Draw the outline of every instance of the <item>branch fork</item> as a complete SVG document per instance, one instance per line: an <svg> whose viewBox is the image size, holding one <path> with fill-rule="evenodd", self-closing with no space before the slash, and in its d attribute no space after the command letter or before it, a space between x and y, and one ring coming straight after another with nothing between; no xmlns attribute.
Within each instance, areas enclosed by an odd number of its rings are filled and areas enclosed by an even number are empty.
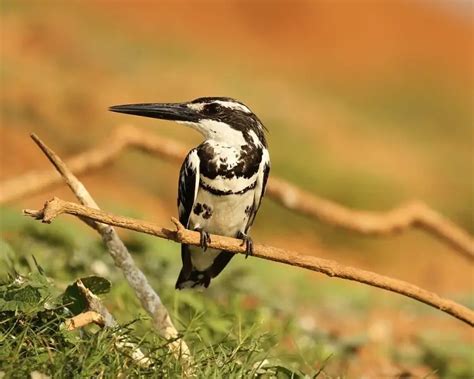
<svg viewBox="0 0 474 379"><path fill-rule="evenodd" d="M194 376L194 365L191 353L186 343L180 336L172 321L166 308L158 295L151 286L143 273L136 265L128 250L118 235L115 229L105 223L97 222L90 218L77 214L77 216L100 234L115 264L121 271L144 308L150 315L153 328L157 331L159 335L168 341L167 346L176 359L181 361L183 378ZM81 203L89 208L90 212L100 212L98 205L88 191L56 153L43 143L40 138L33 134L32 138L47 157ZM74 208L80 205L65 202L56 197L46 202L42 210L28 210L24 213L47 223L52 222L55 218L63 213L74 214ZM120 144L117 148L116 152L122 149L124 145ZM121 341L121 347L130 343ZM114 319L107 311L110 316L110 323Z"/></svg>

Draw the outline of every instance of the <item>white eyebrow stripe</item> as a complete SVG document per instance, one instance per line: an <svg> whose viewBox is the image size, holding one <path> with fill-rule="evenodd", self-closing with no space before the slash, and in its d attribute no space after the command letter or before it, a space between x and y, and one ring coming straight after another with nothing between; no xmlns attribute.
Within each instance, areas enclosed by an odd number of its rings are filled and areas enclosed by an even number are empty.
<svg viewBox="0 0 474 379"><path fill-rule="evenodd" d="M244 112L249 114L252 113L249 108L248 108L244 105L240 103L229 101L215 100L211 103L216 103L226 108L243 111ZM204 107L208 103L189 103L188 102L187 107L196 111L202 111Z"/></svg>
<svg viewBox="0 0 474 379"><path fill-rule="evenodd" d="M240 103L227 101L216 100L214 103L218 103L220 105L227 108L238 110L240 110L246 113L252 113L249 108L248 108L244 105Z"/></svg>

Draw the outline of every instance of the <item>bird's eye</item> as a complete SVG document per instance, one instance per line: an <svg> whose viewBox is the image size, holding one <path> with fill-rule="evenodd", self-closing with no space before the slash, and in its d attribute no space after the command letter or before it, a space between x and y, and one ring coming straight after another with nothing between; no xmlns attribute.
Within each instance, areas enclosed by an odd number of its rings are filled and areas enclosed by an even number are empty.
<svg viewBox="0 0 474 379"><path fill-rule="evenodd" d="M220 104L212 103L208 105L205 108L206 113L210 115L214 115L220 112L221 108Z"/></svg>

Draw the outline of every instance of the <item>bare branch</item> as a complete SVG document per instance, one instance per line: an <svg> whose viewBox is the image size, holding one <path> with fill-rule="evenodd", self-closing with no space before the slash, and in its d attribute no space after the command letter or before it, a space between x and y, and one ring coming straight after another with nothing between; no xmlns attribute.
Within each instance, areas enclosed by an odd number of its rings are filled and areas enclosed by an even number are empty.
<svg viewBox="0 0 474 379"><path fill-rule="evenodd" d="M448 299L444 299L433 293L406 282L348 266L344 266L334 261L319 258L312 256L301 255L295 252L269 246L259 245L254 245L254 256L260 258L295 266L322 273L334 277L355 281L397 293L417 300L440 310L474 327L474 312L466 307ZM172 219L178 230L171 230L152 223L115 215L55 198L45 203L43 210L24 210L24 214L49 223L56 217L64 213L77 216L90 218L95 221L148 234L186 244L200 246L200 233L185 229L176 219ZM211 235L210 248L229 251L236 253L245 253L246 248L241 240L223 236Z"/></svg>
<svg viewBox="0 0 474 379"><path fill-rule="evenodd" d="M88 218L81 218L99 232L113 259L116 266L121 269L130 286L134 289L136 295L144 308L151 316L153 326L162 337L170 341L168 345L171 351L183 363L183 372L185 376L192 376L192 362L193 362L189 348L183 339L179 337L178 332L172 322L168 312L157 293L152 288L144 274L136 265L126 247L119 237L116 231L109 225L91 220ZM46 146L37 136L33 134L32 138L41 149L58 171L81 203L95 209L99 209L97 204L85 187L74 175L58 155ZM91 302L95 302L92 293L89 296ZM99 301L96 308L101 309L101 304Z"/></svg>
<svg viewBox="0 0 474 379"><path fill-rule="evenodd" d="M267 197L289 209L325 223L331 225L366 235L388 236L415 227L422 229L453 247L457 251L470 260L474 261L474 238L467 232L421 202L415 202L403 205L387 212L373 212L353 210L303 190L280 178L272 176L269 181L267 188ZM103 143L70 159L68 165L74 174L80 174L92 171L110 163L120 155L125 148L133 148L155 155L164 160L175 162L181 162L187 151L184 146L172 140L153 134L148 133L130 126L123 126L118 129L115 135ZM31 172L19 177L3 182L0 186L0 203L13 200L41 190L61 182L61 178L49 170Z"/></svg>
<svg viewBox="0 0 474 379"><path fill-rule="evenodd" d="M303 190L290 183L278 178L273 178L269 183L267 190L267 195L287 208L296 211L309 217L317 219L327 224L365 235L389 236L413 227L417 227L437 237L445 242L471 261L474 261L474 239L465 231L440 214L421 202L411 202L386 212L374 212L353 210L342 206L334 202L319 197Z"/></svg>

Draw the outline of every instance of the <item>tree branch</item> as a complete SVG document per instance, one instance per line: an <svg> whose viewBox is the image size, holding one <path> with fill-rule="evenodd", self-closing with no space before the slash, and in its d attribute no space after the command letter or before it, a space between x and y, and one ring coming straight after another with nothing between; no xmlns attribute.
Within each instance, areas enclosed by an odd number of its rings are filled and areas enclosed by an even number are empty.
<svg viewBox="0 0 474 379"><path fill-rule="evenodd" d="M417 227L445 242L471 261L474 261L474 239L464 230L445 217L421 202L415 201L401 205L387 212L379 212L361 211L350 209L329 200L321 198L301 189L290 183L278 178L274 178L269 183L267 194L273 199L289 209L294 210L309 217L317 219L327 224L365 235L388 236L399 233L412 227Z"/></svg>
<svg viewBox="0 0 474 379"><path fill-rule="evenodd" d="M66 320L65 323L66 330L71 331L81 328L92 323L102 326L104 326L104 321L102 315L94 311L86 311L77 315Z"/></svg>
<svg viewBox="0 0 474 379"><path fill-rule="evenodd" d="M282 179L271 175L267 188L267 197L289 209L327 224L365 235L388 236L408 229L412 227L417 227L445 242L471 261L474 261L474 239L470 234L421 202L414 202L402 205L387 212L377 212L359 211L348 208L303 190ZM187 152L186 148L181 144L169 139L145 132L130 126L124 126L119 128L113 136L103 143L70 159L68 165L74 174L80 174L90 172L110 163L118 157L127 147L143 151L165 160L180 163ZM62 179L49 170L34 171L0 183L0 203L11 201L60 183Z"/></svg>
<svg viewBox="0 0 474 379"><path fill-rule="evenodd" d="M168 312L157 293L152 288L144 274L136 265L126 247L114 229L109 225L92 220L89 218L80 218L85 222L99 232L116 266L121 269L126 279L135 292L143 307L151 316L153 326L163 338L170 341L168 345L171 351L183 364L183 374L188 377L192 375L192 370L193 360L189 348L183 339L179 336L178 332L172 322ZM97 204L85 187L74 175L57 154L45 145L38 136L32 134L32 138L54 166L79 200L83 204L94 209L99 209Z"/></svg>
<svg viewBox="0 0 474 379"><path fill-rule="evenodd" d="M260 258L299 267L318 272L334 277L355 281L397 293L417 300L440 310L474 327L474 312L466 307L448 299L444 299L433 293L406 282L355 268L341 265L334 261L303 255L290 251L274 247L261 245L254 245L254 256ZM53 219L62 214L68 214L87 218L99 222L148 234L186 244L200 246L200 233L185 229L176 219L172 219L176 226L177 230L171 230L148 222L115 215L55 198L45 203L43 210L24 210L24 214L33 217L46 223L50 223ZM210 248L229 251L236 253L245 253L246 248L241 240L223 236L211 235Z"/></svg>

